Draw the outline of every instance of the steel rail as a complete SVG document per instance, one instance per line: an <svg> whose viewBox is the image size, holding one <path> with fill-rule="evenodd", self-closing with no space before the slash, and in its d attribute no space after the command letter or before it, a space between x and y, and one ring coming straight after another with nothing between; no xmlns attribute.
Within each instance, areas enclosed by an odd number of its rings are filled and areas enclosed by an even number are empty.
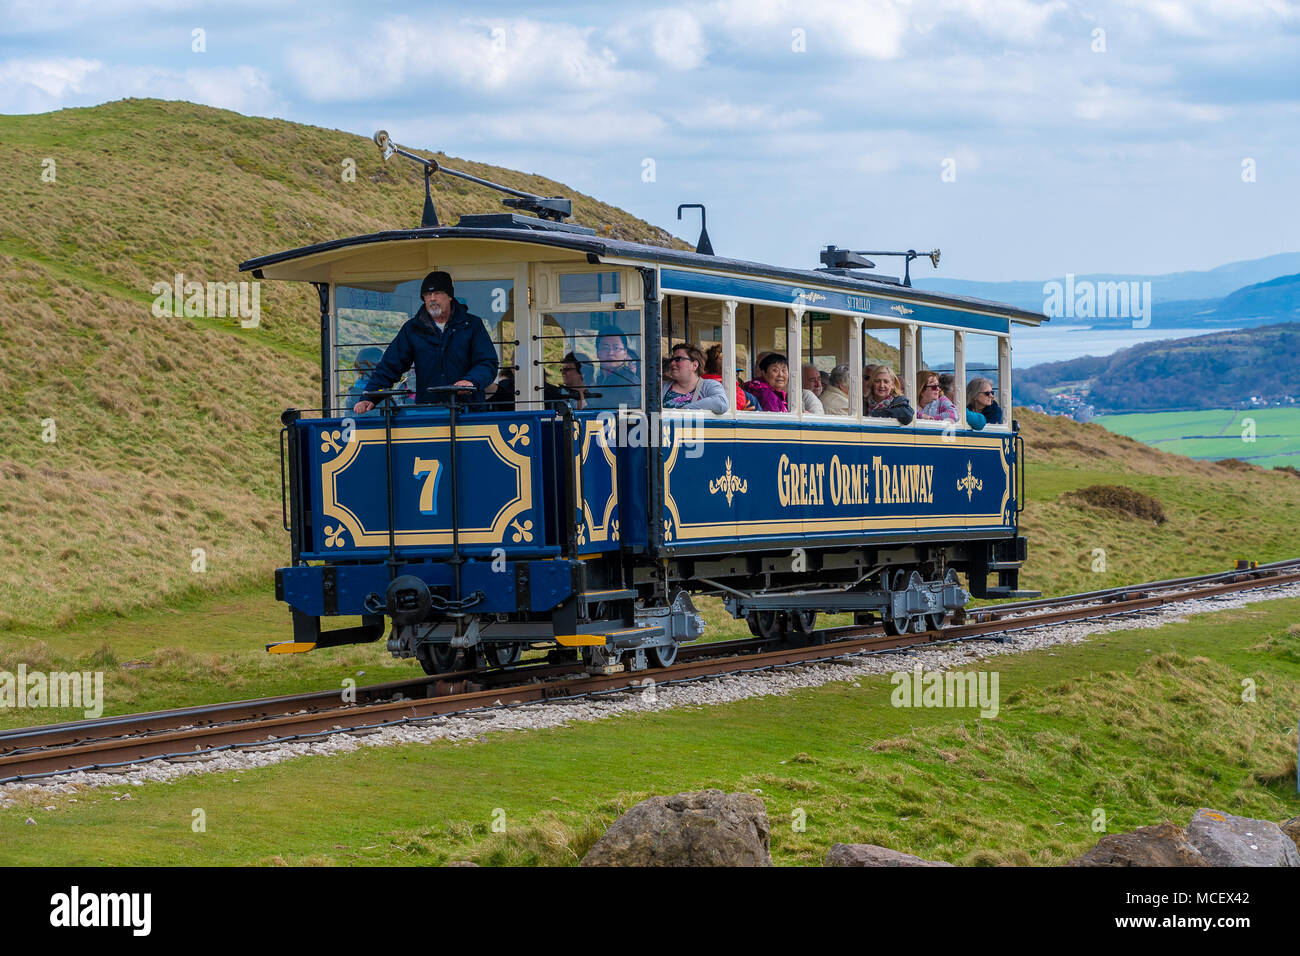
<svg viewBox="0 0 1300 956"><path fill-rule="evenodd" d="M1117 617L1171 604L1243 591L1270 589L1300 582L1300 571L1291 574L1234 572L1236 579L1163 595L1144 593L1134 597L1093 606L1071 606L1046 613L954 625L939 631L893 637L869 636L843 639L833 644L778 649L740 656L694 660L630 674L592 675L578 680L475 690L417 699L387 701L310 713L289 714L237 724L213 725L152 734L143 738L121 737L42 750L0 755L0 784L80 770L98 770L121 767L150 760L212 754L231 749L306 740L343 732L371 731L385 727L420 722L435 718L497 710L531 703L568 701L606 694L639 692L647 679L662 686L727 675L840 661L859 655L887 653L923 645L935 645L1002 636L1061 623ZM866 633L875 629L860 627L832 630ZM720 650L721 645L695 645L699 651Z"/></svg>

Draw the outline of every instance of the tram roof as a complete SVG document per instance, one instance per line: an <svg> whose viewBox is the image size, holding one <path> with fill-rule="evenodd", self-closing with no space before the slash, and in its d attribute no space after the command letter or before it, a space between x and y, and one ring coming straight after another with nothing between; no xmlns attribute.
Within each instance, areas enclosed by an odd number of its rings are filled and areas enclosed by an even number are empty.
<svg viewBox="0 0 1300 956"><path fill-rule="evenodd" d="M670 291L729 292L741 298L763 297L754 292L767 280L841 291L847 295L869 295L1000 316L1018 324L1037 326L1048 319L1042 313L1027 311L1003 303L921 289L878 279L830 274L822 271L790 268L584 234L522 228L444 227L386 231L326 241L247 260L239 265L240 272L252 272L256 278L345 283L333 268L354 258L347 253L377 244L401 244L422 240L470 240L528 244L549 247L562 255L534 257L559 261L568 259L564 252L585 256L587 263L597 264L606 259L639 261L651 265L691 271L690 282L662 283ZM920 321L933 321L931 316L917 315ZM829 303L822 308L837 309L840 305ZM710 288L709 279L715 278L717 288ZM815 302L806 307L819 308Z"/></svg>

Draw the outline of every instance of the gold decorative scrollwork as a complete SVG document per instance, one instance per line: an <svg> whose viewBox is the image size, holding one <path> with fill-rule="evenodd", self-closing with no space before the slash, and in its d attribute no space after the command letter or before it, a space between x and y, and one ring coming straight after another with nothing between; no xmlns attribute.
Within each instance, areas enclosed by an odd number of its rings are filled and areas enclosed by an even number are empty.
<svg viewBox="0 0 1300 956"><path fill-rule="evenodd" d="M971 461L968 461L968 470L967 475L957 480L957 486L958 490L965 490L968 495L968 502L973 500L973 492L976 490L982 490L983 485L982 480L973 476L973 465Z"/></svg>
<svg viewBox="0 0 1300 956"><path fill-rule="evenodd" d="M327 538L325 542L327 547L345 547L346 543L343 538L345 530L341 524L336 527L332 527L327 525L323 528Z"/></svg>
<svg viewBox="0 0 1300 956"><path fill-rule="evenodd" d="M533 539L533 532L532 534L533 523L530 519L526 519L521 523L517 520L510 521L510 528L513 529L513 542L518 543L522 541L530 543Z"/></svg>
<svg viewBox="0 0 1300 956"><path fill-rule="evenodd" d="M520 424L511 423L508 427L510 435L506 442L513 448L518 443L525 447L529 445L531 440L528 433L530 427L528 423Z"/></svg>
<svg viewBox="0 0 1300 956"><path fill-rule="evenodd" d="M320 436L321 438L321 444L320 449L322 453L331 450L337 453L341 451L342 447L337 443L343 436L338 429L333 431L322 431Z"/></svg>
<svg viewBox="0 0 1300 956"><path fill-rule="evenodd" d="M725 461L725 473L716 480L710 480L709 485L710 494L724 493L729 507L733 505L733 497L734 493L747 494L747 480L732 474L732 461L729 456Z"/></svg>

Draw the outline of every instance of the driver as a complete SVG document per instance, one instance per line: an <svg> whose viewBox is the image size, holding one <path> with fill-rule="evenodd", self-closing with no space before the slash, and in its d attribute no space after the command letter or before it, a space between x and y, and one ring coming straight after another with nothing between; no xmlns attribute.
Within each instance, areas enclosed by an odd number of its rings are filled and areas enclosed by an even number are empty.
<svg viewBox="0 0 1300 956"><path fill-rule="evenodd" d="M483 389L496 378L498 367L497 356L483 319L469 313L464 304L454 298L453 280L446 271L433 271L422 282L420 292L424 304L401 328L365 384L366 392L386 390L414 364L418 386L416 404L447 403L449 393L433 393L432 387L454 385L472 393L468 401L481 401ZM374 408L374 402L364 398L354 406L354 413L364 414Z"/></svg>

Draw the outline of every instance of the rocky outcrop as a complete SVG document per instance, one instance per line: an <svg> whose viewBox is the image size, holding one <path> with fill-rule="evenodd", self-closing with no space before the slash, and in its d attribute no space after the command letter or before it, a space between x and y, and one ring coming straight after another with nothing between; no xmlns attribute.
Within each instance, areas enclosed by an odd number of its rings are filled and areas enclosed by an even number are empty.
<svg viewBox="0 0 1300 956"><path fill-rule="evenodd" d="M1294 841L1276 823L1232 815L1209 809L1201 808L1186 828L1187 839L1212 866L1271 866L1300 867L1300 854Z"/></svg>
<svg viewBox="0 0 1300 956"><path fill-rule="evenodd" d="M1157 826L1142 827L1130 832L1105 835L1091 850L1066 864L1071 866L1090 867L1193 867L1210 865L1198 850L1190 844L1182 828L1167 822Z"/></svg>
<svg viewBox="0 0 1300 956"><path fill-rule="evenodd" d="M771 866L769 824L764 803L758 796L741 793L726 794L717 789L653 797L634 806L616 820L582 860L582 866Z"/></svg>
<svg viewBox="0 0 1300 956"><path fill-rule="evenodd" d="M870 844L844 844L838 843L833 845L826 858L825 865L841 867L952 867L951 863L927 860L913 855Z"/></svg>
<svg viewBox="0 0 1300 956"><path fill-rule="evenodd" d="M1296 816L1279 824L1280 829L1297 845L1297 849L1300 850L1300 816Z"/></svg>

